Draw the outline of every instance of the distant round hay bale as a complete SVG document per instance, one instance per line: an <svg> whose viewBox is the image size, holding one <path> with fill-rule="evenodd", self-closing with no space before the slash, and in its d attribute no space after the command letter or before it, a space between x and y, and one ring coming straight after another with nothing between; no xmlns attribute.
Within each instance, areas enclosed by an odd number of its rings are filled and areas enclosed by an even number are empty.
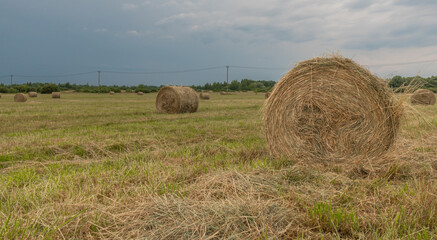
<svg viewBox="0 0 437 240"><path fill-rule="evenodd" d="M419 89L415 91L411 97L411 103L413 104L430 105L434 105L436 102L436 98L435 94L431 91L426 89Z"/></svg>
<svg viewBox="0 0 437 240"><path fill-rule="evenodd" d="M37 92L28 92L28 96L31 97L37 97Z"/></svg>
<svg viewBox="0 0 437 240"><path fill-rule="evenodd" d="M200 93L200 99L207 100L211 99L210 98L210 94L206 93Z"/></svg>
<svg viewBox="0 0 437 240"><path fill-rule="evenodd" d="M265 95L266 100L267 99L267 97L268 99L271 94L271 92L266 92Z"/></svg>
<svg viewBox="0 0 437 240"><path fill-rule="evenodd" d="M60 92L52 92L52 98L60 98L61 94L60 96Z"/></svg>
<svg viewBox="0 0 437 240"><path fill-rule="evenodd" d="M168 86L164 86L166 87L161 88L158 93L156 99L156 107L158 112L165 113L189 113L196 112L198 108L199 103L199 99L198 95L192 88L188 87Z"/></svg>
<svg viewBox="0 0 437 240"><path fill-rule="evenodd" d="M338 56L309 59L299 63L278 82L270 96L265 102L263 117L267 143L271 154L302 157L308 157L315 160L343 160L353 157L375 158L380 156L390 149L396 138L398 132L403 111L402 104L394 99L394 94L381 79L373 75L367 70L349 59Z"/></svg>
<svg viewBox="0 0 437 240"><path fill-rule="evenodd" d="M136 95L144 95L144 93L140 91L136 93L138 94Z"/></svg>
<svg viewBox="0 0 437 240"><path fill-rule="evenodd" d="M112 91L109 92L110 95L114 95L115 93Z"/></svg>
<svg viewBox="0 0 437 240"><path fill-rule="evenodd" d="M21 93L16 93L18 94L15 94L14 98L14 102L26 102L27 100L27 98L25 94Z"/></svg>
<svg viewBox="0 0 437 240"><path fill-rule="evenodd" d="M221 90L220 95L227 95L227 93L223 91L222 92Z"/></svg>
<svg viewBox="0 0 437 240"><path fill-rule="evenodd" d="M119 92L123 93L126 93L126 90L122 90Z"/></svg>

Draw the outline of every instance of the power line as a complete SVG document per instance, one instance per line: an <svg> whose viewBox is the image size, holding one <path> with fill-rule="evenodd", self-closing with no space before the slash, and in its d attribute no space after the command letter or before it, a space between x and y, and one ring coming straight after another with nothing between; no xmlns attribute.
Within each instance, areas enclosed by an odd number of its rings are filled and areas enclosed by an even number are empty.
<svg viewBox="0 0 437 240"><path fill-rule="evenodd" d="M194 72L210 70L216 69L220 69L225 67L227 66L214 66L216 67L212 67L193 69L180 70L170 71L159 71L141 72L136 72L118 71L101 71L104 73L126 74L162 74L177 73L181 73Z"/></svg>
<svg viewBox="0 0 437 240"><path fill-rule="evenodd" d="M17 75L14 74L14 77L29 78L50 78L67 77L74 76L85 75L97 72L95 71L91 71L89 72L73 73L69 74L51 75Z"/></svg>
<svg viewBox="0 0 437 240"><path fill-rule="evenodd" d="M246 69L252 69L269 70L286 70L289 68L285 68L271 67L259 67L243 66L236 66L230 65L229 67L235 68Z"/></svg>

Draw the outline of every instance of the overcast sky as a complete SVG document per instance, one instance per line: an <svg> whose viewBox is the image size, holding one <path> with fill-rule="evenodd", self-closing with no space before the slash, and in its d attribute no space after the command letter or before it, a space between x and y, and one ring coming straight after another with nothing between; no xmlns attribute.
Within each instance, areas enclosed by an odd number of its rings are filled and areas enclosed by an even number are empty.
<svg viewBox="0 0 437 240"><path fill-rule="evenodd" d="M230 65L229 79L277 80L297 62L321 55L337 52L369 67L372 72L382 77L397 75L410 76L419 75L426 76L437 75L437 62L421 62L430 60L437 60L437 0L387 0L383 1L369 0L231 0L83 0L65 1L59 0L0 0L0 81L8 85L10 79L9 74L14 74L14 82L69 82L97 84L97 69L102 71L102 84L147 84L153 85L170 84L187 85L226 80L226 65ZM121 74L108 72L158 72L205 68L221 67L198 72L141 74ZM92 73L69 77L24 77L19 75L58 75L84 72ZM275 69L259 69L237 68L232 66L279 68ZM420 62L407 65L386 65L405 62Z"/></svg>

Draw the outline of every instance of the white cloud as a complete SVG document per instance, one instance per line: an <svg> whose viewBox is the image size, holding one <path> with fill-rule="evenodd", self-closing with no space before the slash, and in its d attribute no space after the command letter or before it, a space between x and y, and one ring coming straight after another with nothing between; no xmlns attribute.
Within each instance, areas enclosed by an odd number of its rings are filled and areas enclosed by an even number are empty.
<svg viewBox="0 0 437 240"><path fill-rule="evenodd" d="M140 34L137 30L130 30L126 32L128 33L126 34L137 36L141 35Z"/></svg>
<svg viewBox="0 0 437 240"><path fill-rule="evenodd" d="M99 29L95 29L94 32L105 32L109 31L105 28L97 28Z"/></svg>
<svg viewBox="0 0 437 240"><path fill-rule="evenodd" d="M128 11L130 10L134 10L138 8L138 5L132 4L122 4L122 10Z"/></svg>

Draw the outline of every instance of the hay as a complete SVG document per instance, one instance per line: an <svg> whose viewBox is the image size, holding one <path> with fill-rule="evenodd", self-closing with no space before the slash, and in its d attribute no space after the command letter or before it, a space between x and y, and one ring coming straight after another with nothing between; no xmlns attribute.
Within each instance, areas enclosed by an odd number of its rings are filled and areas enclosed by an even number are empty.
<svg viewBox="0 0 437 240"><path fill-rule="evenodd" d="M200 93L200 99L207 100L209 100L210 99L210 95L207 93Z"/></svg>
<svg viewBox="0 0 437 240"><path fill-rule="evenodd" d="M37 92L28 92L28 96L31 97L37 97Z"/></svg>
<svg viewBox="0 0 437 240"><path fill-rule="evenodd" d="M435 94L431 91L426 89L419 89L415 91L411 97L411 103L413 104L430 105L434 105L436 102L436 98Z"/></svg>
<svg viewBox="0 0 437 240"><path fill-rule="evenodd" d="M126 90L122 90L119 92L123 93L126 93Z"/></svg>
<svg viewBox="0 0 437 240"><path fill-rule="evenodd" d="M16 93L18 94L15 94L14 98L14 102L26 102L27 100L27 98L25 94L21 93Z"/></svg>
<svg viewBox="0 0 437 240"><path fill-rule="evenodd" d="M52 92L52 98L60 98L60 92Z"/></svg>
<svg viewBox="0 0 437 240"><path fill-rule="evenodd" d="M373 76L370 72L351 60L337 56L330 57L316 58L300 62L277 83L272 93L265 103L263 117L267 142L271 154L277 156L281 155L301 157L306 157L316 160L342 160L352 157L363 158L374 158L380 156L390 149L394 142L398 132L403 109L401 103L394 100L394 94L380 78Z"/></svg>
<svg viewBox="0 0 437 240"><path fill-rule="evenodd" d="M221 90L220 95L227 95L227 93L222 91Z"/></svg>
<svg viewBox="0 0 437 240"><path fill-rule="evenodd" d="M136 93L138 94L136 95L144 95L144 93L140 91Z"/></svg>
<svg viewBox="0 0 437 240"><path fill-rule="evenodd" d="M266 100L267 99L267 97L268 99L271 94L271 92L266 92L265 95Z"/></svg>
<svg viewBox="0 0 437 240"><path fill-rule="evenodd" d="M115 93L112 91L109 92L110 95L114 95Z"/></svg>
<svg viewBox="0 0 437 240"><path fill-rule="evenodd" d="M196 92L192 88L188 87L166 86L161 88L156 98L156 107L158 112L165 113L185 113L190 112L188 113L196 112L198 108L199 102L199 98Z"/></svg>
<svg viewBox="0 0 437 240"><path fill-rule="evenodd" d="M131 90L131 93L135 93L135 90Z"/></svg>

